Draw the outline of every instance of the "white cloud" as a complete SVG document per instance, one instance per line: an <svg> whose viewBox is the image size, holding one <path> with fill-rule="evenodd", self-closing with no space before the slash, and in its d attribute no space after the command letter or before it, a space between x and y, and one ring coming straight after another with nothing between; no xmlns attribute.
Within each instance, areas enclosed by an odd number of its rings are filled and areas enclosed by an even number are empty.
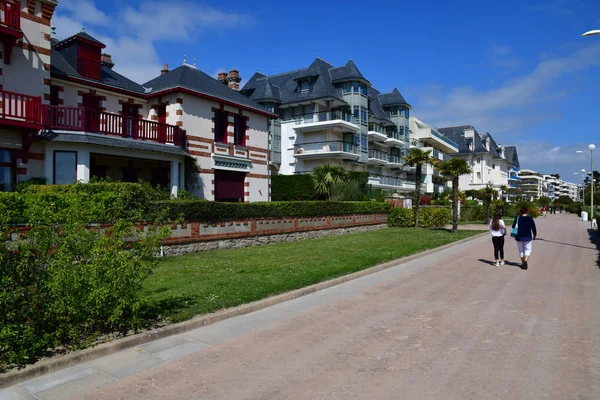
<svg viewBox="0 0 600 400"><path fill-rule="evenodd" d="M486 50L491 61L494 66L507 70L512 70L517 67L521 65L522 59L516 56L513 52L511 46L505 46L494 43Z"/></svg>
<svg viewBox="0 0 600 400"><path fill-rule="evenodd" d="M430 85L424 88L414 88L409 96L418 100L414 103L416 116L427 122L437 126L444 126L462 124L474 124L479 130L506 134L517 128L521 129L543 120L561 118L559 110L552 110L549 106L566 93L557 83L564 77L600 64L600 45L590 45L565 57L550 57L540 62L531 72L519 77L504 81L500 86L487 90L478 90L471 87L462 87L448 88Z"/></svg>
<svg viewBox="0 0 600 400"><path fill-rule="evenodd" d="M547 141L521 141L516 144L520 162L522 168L532 169L547 174L559 173L564 180L579 183L581 176L574 175L574 172L578 172L583 168L589 171L589 157L585 154L577 154L576 151L587 148L587 144L582 143L565 146L558 146Z"/></svg>
<svg viewBox="0 0 600 400"><path fill-rule="evenodd" d="M143 83L157 76L163 65L154 45L156 41L173 42L184 40L193 41L195 37L207 31L222 32L226 30L250 27L254 21L253 16L224 11L192 1L162 2L151 0L143 0L132 5L127 2L118 3L113 15L107 15L96 7L94 0L61 0L52 21L57 28L57 37L65 38L80 31L85 26L88 33L107 45L105 51L112 56L116 71L137 82Z"/></svg>

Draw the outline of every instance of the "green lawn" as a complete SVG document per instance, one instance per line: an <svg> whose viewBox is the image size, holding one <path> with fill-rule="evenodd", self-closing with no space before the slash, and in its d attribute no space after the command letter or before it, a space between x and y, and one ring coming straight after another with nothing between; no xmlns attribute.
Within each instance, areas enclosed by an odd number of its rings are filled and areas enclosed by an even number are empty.
<svg viewBox="0 0 600 400"><path fill-rule="evenodd" d="M159 306L163 314L172 322L178 322L200 315L254 301L344 275L478 234L478 231L462 231L452 234L445 230L417 230L409 228L391 228L377 231L248 248L220 250L166 258L162 259L154 274L146 281L143 292L149 300Z"/></svg>

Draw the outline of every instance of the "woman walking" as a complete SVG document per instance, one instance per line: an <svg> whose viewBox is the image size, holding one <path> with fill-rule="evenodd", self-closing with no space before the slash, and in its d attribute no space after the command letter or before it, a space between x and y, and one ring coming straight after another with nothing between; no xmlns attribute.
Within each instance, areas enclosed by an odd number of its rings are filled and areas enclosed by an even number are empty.
<svg viewBox="0 0 600 400"><path fill-rule="evenodd" d="M496 212L493 217L492 221L490 223L489 230L491 231L493 247L494 247L495 266L505 265L504 256L504 247L506 231L506 227L504 221L500 218L500 214Z"/></svg>
<svg viewBox="0 0 600 400"><path fill-rule="evenodd" d="M532 241L536 239L537 231L534 219L528 215L528 209L524 207L520 211L520 215L516 217L512 225L514 231L510 234L516 239L520 256L522 262L521 269L526 270L528 269L528 260L531 254L532 248Z"/></svg>

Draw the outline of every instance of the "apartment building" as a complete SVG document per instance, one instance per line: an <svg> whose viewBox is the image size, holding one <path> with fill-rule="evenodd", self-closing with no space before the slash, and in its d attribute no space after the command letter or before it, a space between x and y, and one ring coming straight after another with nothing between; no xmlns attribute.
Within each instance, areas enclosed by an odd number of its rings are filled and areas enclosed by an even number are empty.
<svg viewBox="0 0 600 400"><path fill-rule="evenodd" d="M548 185L545 178L543 174L529 169L521 169L519 173L520 181L521 194L527 198L527 199L532 201L539 198L543 196L548 196Z"/></svg>
<svg viewBox="0 0 600 400"><path fill-rule="evenodd" d="M414 169L402 168L402 156L406 154L409 141L409 114L411 107L396 88L388 94L374 89L351 59L345 66L337 67L317 57L309 67L269 76L256 72L240 91L245 95L279 116L271 124L272 149L271 158L271 173L288 175L309 173L317 166L326 164L341 165L352 171L366 171L370 173L369 182L373 187L398 192L413 191L415 187L414 180Z"/></svg>
<svg viewBox="0 0 600 400"><path fill-rule="evenodd" d="M425 151L430 151L432 157L440 161L444 161L449 159L449 154L458 153L459 149L458 144L440 133L434 128L415 117L411 116L409 124L410 128L411 147L418 147ZM423 182L425 193L441 193L451 189L450 181L441 175L434 165L428 164L423 168Z"/></svg>
<svg viewBox="0 0 600 400"><path fill-rule="evenodd" d="M558 192L556 198L563 197L568 197L575 201L581 201L581 185L573 183L560 180L558 188Z"/></svg>
<svg viewBox="0 0 600 400"><path fill-rule="evenodd" d="M460 190L476 190L484 188L487 186L492 186L498 190L503 187L509 187L509 174L513 161L507 159L506 150L503 146L498 145L490 133L486 133L482 135L471 125L438 128L438 131L447 138L458 144L458 152L451 154L452 157L460 157L465 159L472 170L472 174L461 176L459 180Z"/></svg>
<svg viewBox="0 0 600 400"><path fill-rule="evenodd" d="M92 176L132 182L140 179L169 188L174 196L183 187L208 200L233 201L265 201L269 199L268 142L269 120L276 116L235 90L241 79L235 70L224 85L186 62L171 71L167 66L152 80L141 85L115 72L112 57L104 52L105 45L83 31L62 40L55 39L49 23L57 2L44 0L28 1L24 7L12 1L0 0L1 13L0 32L8 22L16 26L10 30L19 32L20 38L3 43L2 88L2 113L0 117L0 175L4 190L12 190L15 183L31 178L45 178L48 184L88 182ZM11 43L15 44L10 58L6 55Z"/></svg>
<svg viewBox="0 0 600 400"><path fill-rule="evenodd" d="M505 153L506 159L509 163L509 173L508 175L509 187L513 189L518 189L520 179L518 174L520 170L520 164L517 150L516 146L505 146Z"/></svg>
<svg viewBox="0 0 600 400"><path fill-rule="evenodd" d="M543 175L545 186L545 196L550 198L553 201L560 197L560 188L561 180L557 177L553 175Z"/></svg>

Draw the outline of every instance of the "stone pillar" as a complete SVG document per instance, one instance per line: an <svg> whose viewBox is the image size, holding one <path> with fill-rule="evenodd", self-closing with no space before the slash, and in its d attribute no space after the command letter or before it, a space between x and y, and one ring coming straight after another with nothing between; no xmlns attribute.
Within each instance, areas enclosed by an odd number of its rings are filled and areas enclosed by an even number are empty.
<svg viewBox="0 0 600 400"><path fill-rule="evenodd" d="M90 179L90 151L87 149L77 150L77 181L85 183L88 183Z"/></svg>
<svg viewBox="0 0 600 400"><path fill-rule="evenodd" d="M171 189L171 197L173 198L177 198L178 194L179 184L180 177L179 179L179 161L177 160L173 160L175 161L171 161L171 171L170 175Z"/></svg>

